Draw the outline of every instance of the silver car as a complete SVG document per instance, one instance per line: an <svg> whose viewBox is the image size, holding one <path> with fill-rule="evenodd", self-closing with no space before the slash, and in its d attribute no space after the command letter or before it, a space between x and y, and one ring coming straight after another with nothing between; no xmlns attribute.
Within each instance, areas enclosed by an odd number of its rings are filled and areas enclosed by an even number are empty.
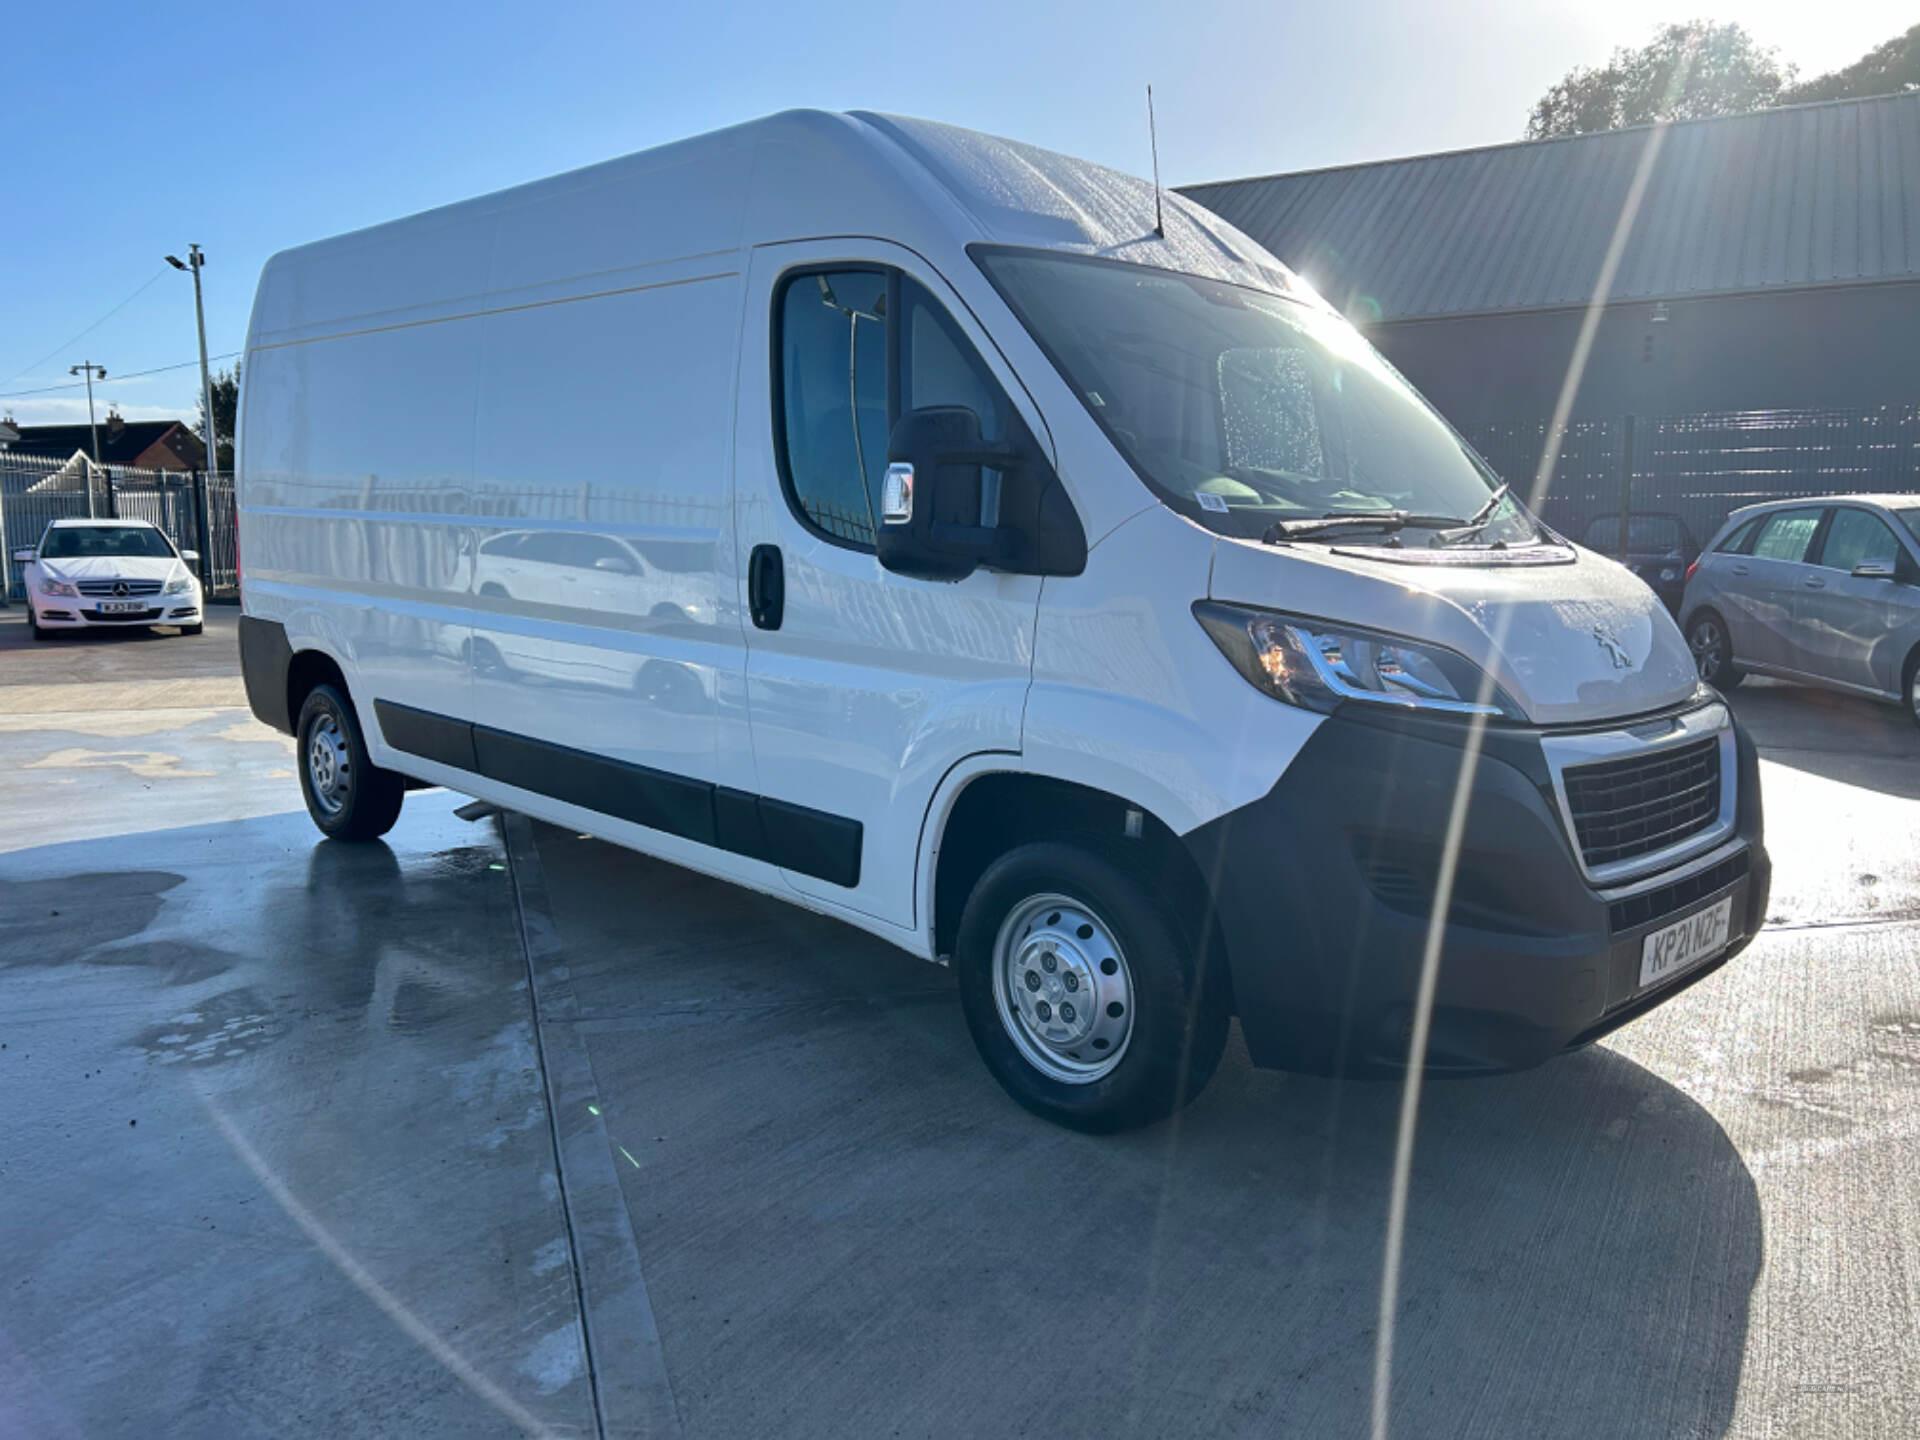
<svg viewBox="0 0 1920 1440"><path fill-rule="evenodd" d="M1689 572L1679 613L1702 679L1724 690L1752 672L1900 702L1920 722L1920 495L1849 495L1773 502L1734 511Z"/></svg>

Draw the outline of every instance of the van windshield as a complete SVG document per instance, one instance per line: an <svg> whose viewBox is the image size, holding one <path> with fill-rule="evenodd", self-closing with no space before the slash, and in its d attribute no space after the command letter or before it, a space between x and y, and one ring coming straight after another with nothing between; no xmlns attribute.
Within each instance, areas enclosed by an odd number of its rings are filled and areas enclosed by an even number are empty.
<svg viewBox="0 0 1920 1440"><path fill-rule="evenodd" d="M1450 428L1354 329L1336 316L1266 292L1122 262L976 246L974 254L988 276L1136 472L1167 504L1217 533L1254 539L1276 523L1397 510L1418 518L1484 521L1469 537L1474 545L1533 543L1539 534L1519 502L1505 497L1483 515L1500 482ZM1467 538L1430 525L1400 531L1396 541L1407 545L1457 543Z"/></svg>

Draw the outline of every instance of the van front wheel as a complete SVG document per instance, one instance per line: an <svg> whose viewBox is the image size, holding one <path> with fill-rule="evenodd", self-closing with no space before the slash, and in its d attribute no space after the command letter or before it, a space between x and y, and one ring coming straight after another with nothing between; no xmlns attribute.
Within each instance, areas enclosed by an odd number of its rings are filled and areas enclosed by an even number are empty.
<svg viewBox="0 0 1920 1440"><path fill-rule="evenodd" d="M1037 1115L1072 1128L1095 1132L1119 1131L1159 1120L1204 1090L1220 1059L1229 1025L1223 977L1204 975L1195 944L1154 896L1151 881L1108 853L1057 842L1038 842L1018 848L996 861L978 881L962 915L955 956L962 1003L971 1034L987 1066L1013 1099Z"/></svg>
<svg viewBox="0 0 1920 1440"><path fill-rule="evenodd" d="M316 685L301 706L296 732L297 758L303 796L313 822L327 837L345 841L369 841L386 833L397 820L404 795L405 777L372 765L359 724L345 696L331 684Z"/></svg>

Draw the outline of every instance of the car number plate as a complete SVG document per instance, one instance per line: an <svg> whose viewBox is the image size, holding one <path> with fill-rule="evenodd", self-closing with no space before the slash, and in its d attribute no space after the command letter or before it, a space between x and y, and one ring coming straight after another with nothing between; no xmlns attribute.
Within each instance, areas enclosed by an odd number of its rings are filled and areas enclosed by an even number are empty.
<svg viewBox="0 0 1920 1440"><path fill-rule="evenodd" d="M101 601L98 607L103 614L127 613L134 613L148 608L145 601Z"/></svg>
<svg viewBox="0 0 1920 1440"><path fill-rule="evenodd" d="M1642 988L1655 984L1719 952L1728 942L1733 898L1730 894L1712 905L1644 937L1639 982Z"/></svg>

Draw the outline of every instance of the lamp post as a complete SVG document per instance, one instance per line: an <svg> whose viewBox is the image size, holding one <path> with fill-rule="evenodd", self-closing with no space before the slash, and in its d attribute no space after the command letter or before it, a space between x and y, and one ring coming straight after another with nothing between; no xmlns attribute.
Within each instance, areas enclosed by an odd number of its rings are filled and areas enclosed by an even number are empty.
<svg viewBox="0 0 1920 1440"><path fill-rule="evenodd" d="M106 369L89 361L69 368L69 375L85 374L88 399L90 429L92 440L92 461L96 468L102 465L91 385L96 377L103 381L107 376ZM91 472L87 477L88 518L94 518L96 513Z"/></svg>
<svg viewBox="0 0 1920 1440"><path fill-rule="evenodd" d="M206 257L197 243L189 245L189 256L186 262L170 254L163 257L174 269L192 272L195 289L196 315L205 420L206 470L211 473L218 469L217 436L206 344L202 287L200 272Z"/></svg>

